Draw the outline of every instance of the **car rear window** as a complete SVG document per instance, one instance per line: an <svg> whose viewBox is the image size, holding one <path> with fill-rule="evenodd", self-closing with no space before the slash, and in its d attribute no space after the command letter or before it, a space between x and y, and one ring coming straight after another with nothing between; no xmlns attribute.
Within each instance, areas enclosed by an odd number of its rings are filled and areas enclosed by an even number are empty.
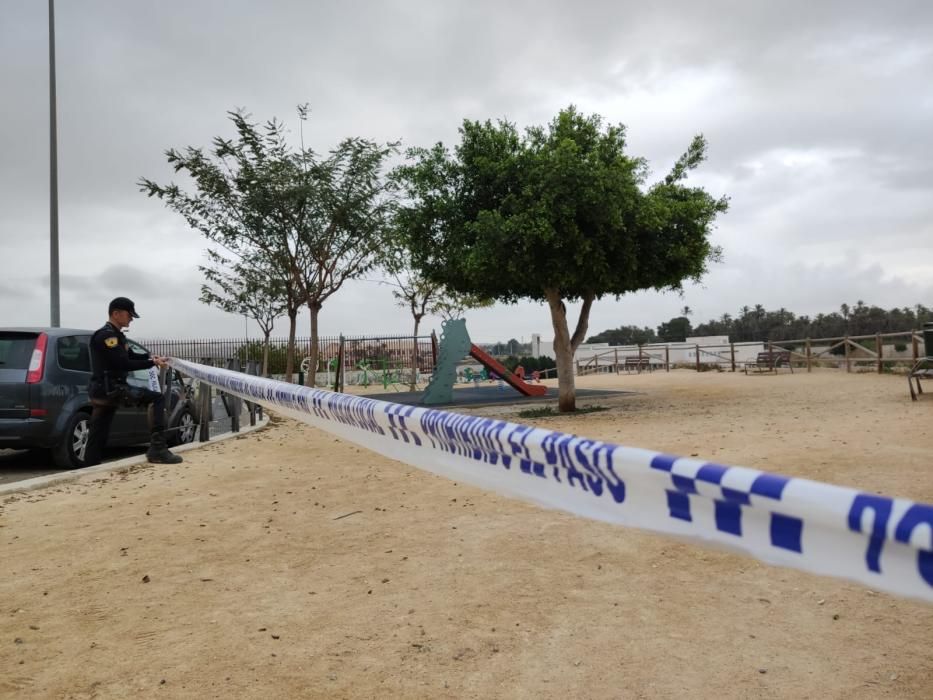
<svg viewBox="0 0 933 700"><path fill-rule="evenodd" d="M37 334L31 333L0 332L0 369L28 369L36 341Z"/></svg>
<svg viewBox="0 0 933 700"><path fill-rule="evenodd" d="M59 367L63 369L91 372L89 349L89 336L63 336L58 339L57 344L57 356Z"/></svg>

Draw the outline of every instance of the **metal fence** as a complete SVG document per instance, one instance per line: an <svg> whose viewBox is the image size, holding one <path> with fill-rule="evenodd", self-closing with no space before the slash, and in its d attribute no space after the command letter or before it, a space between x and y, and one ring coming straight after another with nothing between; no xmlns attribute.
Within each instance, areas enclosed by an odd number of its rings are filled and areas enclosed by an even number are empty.
<svg viewBox="0 0 933 700"><path fill-rule="evenodd" d="M576 362L576 374L584 374L663 368L669 371L673 367L694 368L698 371L714 368L736 370L755 362L758 353L787 352L791 363L811 371L813 367L845 368L848 373L867 366L879 373L897 366L906 368L933 352L933 327L922 334L918 331L914 331L828 338L808 338L782 341L748 342L708 345L688 343L677 343L616 346L594 353L587 358Z"/></svg>
<svg viewBox="0 0 933 700"><path fill-rule="evenodd" d="M318 372L334 371L338 366L341 344L343 348L343 369L352 371L363 365L372 369L384 370L410 369L417 358L419 372L428 373L433 371L436 359L436 339L430 336L322 336L318 340ZM207 359L217 362L233 359L243 364L253 360L261 367L263 356L264 340L255 338L209 339L149 339L140 341L151 353L198 362ZM287 338L271 338L269 342L269 375L283 375L286 370ZM295 340L295 371L309 371L308 362L312 346L310 337L302 337Z"/></svg>

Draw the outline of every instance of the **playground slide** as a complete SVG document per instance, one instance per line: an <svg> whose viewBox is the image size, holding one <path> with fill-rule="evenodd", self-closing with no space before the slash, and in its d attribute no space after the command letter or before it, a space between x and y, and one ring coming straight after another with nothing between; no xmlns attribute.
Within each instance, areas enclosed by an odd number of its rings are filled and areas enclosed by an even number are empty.
<svg viewBox="0 0 933 700"><path fill-rule="evenodd" d="M482 364L488 370L495 373L511 386L521 393L527 396L542 396L546 394L548 388L543 385L535 385L529 384L520 379L507 369L501 363L474 344L471 344L469 355Z"/></svg>

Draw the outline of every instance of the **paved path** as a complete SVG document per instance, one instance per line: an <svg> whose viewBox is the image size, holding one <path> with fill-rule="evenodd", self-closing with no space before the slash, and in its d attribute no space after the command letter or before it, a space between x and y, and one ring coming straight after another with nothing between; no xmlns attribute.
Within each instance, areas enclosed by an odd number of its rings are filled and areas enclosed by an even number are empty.
<svg viewBox="0 0 933 700"><path fill-rule="evenodd" d="M46 475L62 473L69 470L62 470L54 465L48 452L44 450L22 450L0 449L0 484L6 484ZM213 414L216 419L211 421L210 430L212 439L231 430L231 419L225 416L225 408L220 398L215 398ZM112 447L105 450L104 463L120 460L145 453L147 446L133 446L131 447ZM240 421L244 429L249 423L248 414L244 413Z"/></svg>
<svg viewBox="0 0 933 700"><path fill-rule="evenodd" d="M0 449L0 484L5 484L51 474L58 474L65 471L54 466L48 453L42 450L14 450ZM123 459L137 454L141 454L145 451L144 447L123 447L107 449L104 462Z"/></svg>

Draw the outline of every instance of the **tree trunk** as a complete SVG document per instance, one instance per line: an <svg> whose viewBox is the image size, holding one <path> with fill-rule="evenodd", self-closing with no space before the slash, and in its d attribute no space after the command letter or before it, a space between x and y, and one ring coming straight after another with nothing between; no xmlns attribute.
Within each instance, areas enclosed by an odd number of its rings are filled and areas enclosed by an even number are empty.
<svg viewBox="0 0 933 700"><path fill-rule="evenodd" d="M286 356L286 362L285 381L291 383L294 372L295 352L296 322L297 324L297 309L288 312L289 320L289 333Z"/></svg>
<svg viewBox="0 0 933 700"><path fill-rule="evenodd" d="M571 345L566 313L566 308L557 291L547 294L555 336L553 345L556 357L556 363L558 378L558 403L560 412L575 412L575 380L573 366L573 352Z"/></svg>
<svg viewBox="0 0 933 700"><path fill-rule="evenodd" d="M271 330L266 332L264 338L262 364L262 376L268 378L269 376L268 368L270 349L270 340Z"/></svg>
<svg viewBox="0 0 933 700"><path fill-rule="evenodd" d="M544 292L550 308L552 323L555 333L554 346L558 379L558 404L560 412L575 412L575 380L573 364L573 358L575 351L585 336L588 324L588 318L593 300L592 294L583 297L583 306L574 333L570 336L565 305L558 290L551 289Z"/></svg>
<svg viewBox="0 0 933 700"><path fill-rule="evenodd" d="M311 387L316 387L316 376L318 364L319 352L318 318L321 307L320 302L313 301L308 303L310 315L310 331L311 337L310 342L309 365L309 370L305 379L305 385Z"/></svg>

